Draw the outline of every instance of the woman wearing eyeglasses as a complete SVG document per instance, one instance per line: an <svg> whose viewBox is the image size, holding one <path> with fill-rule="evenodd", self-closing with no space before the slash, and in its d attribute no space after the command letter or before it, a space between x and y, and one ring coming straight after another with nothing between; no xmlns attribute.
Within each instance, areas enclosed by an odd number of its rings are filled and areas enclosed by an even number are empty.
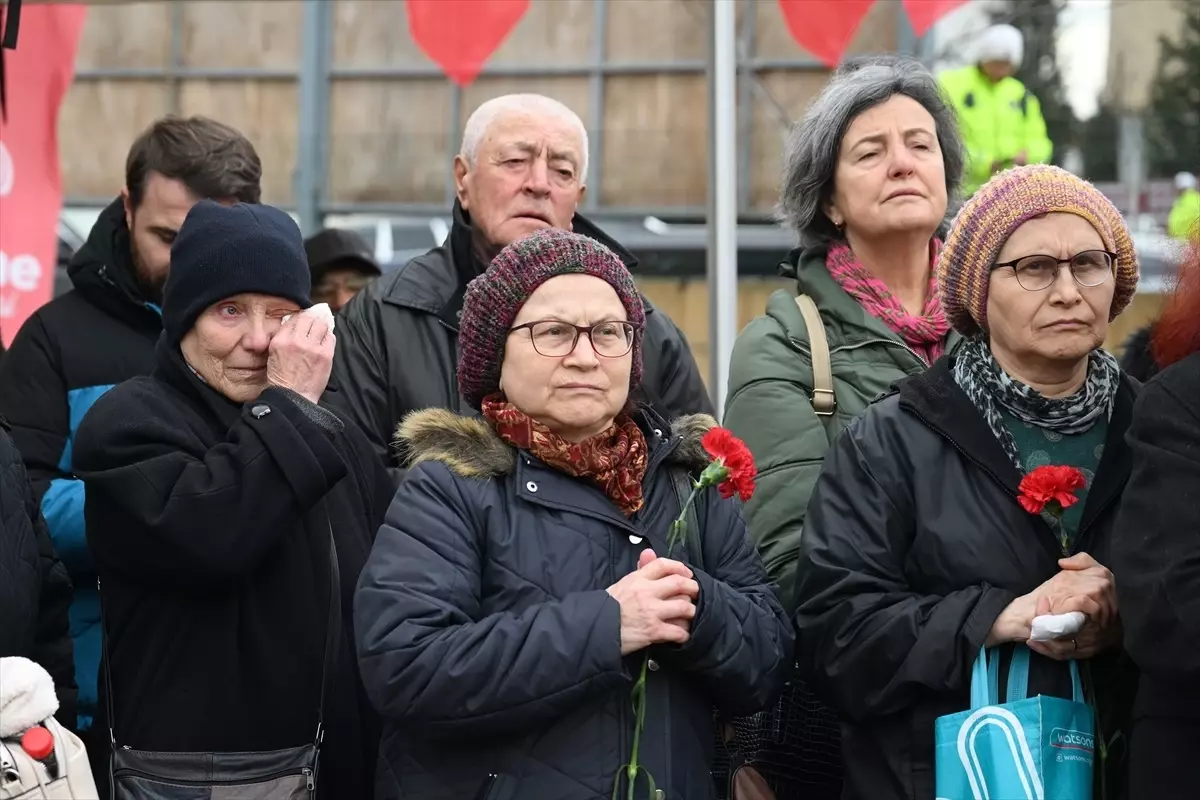
<svg viewBox="0 0 1200 800"><path fill-rule="evenodd" d="M1068 660L1082 661L1086 696L1097 709L1097 797L1121 798L1125 779L1125 741L1136 676L1122 648L1122 629L1110 563L1117 505L1129 475L1131 458L1126 440L1136 389L1102 348L1110 322L1127 306L1137 286L1138 264L1128 230L1116 208L1093 186L1054 166L1031 166L1000 173L970 199L956 218L937 265L939 294L951 324L967 338L957 352L871 406L834 444L809 506L797 579L797 652L825 699L843 714L848 798L931 800L934 795L934 719L969 708L970 670L982 646L1002 648L1001 687L1014 648L1032 650L1028 695L1072 696ZM1027 511L1018 500L1022 478L1041 465L1074 467L1085 479L1061 519ZM1052 641L1028 642L1035 615L1083 612L1083 629Z"/></svg>
<svg viewBox="0 0 1200 800"><path fill-rule="evenodd" d="M397 433L412 465L391 505L358 589L354 612L361 668L368 695L386 720L377 797L422 800L562 800L610 796L619 769L628 762L635 729L631 691L648 648L650 658L639 760L668 798L715 798L711 775L713 706L733 715L751 714L772 702L782 686L793 635L734 503L707 491L698 500L691 538L668 557L667 539L691 480L708 462L699 440L715 421L701 415L668 423L628 402L642 375L643 304L629 271L611 251L586 236L546 229L506 247L466 291L459 335L458 385L482 420L431 409L407 416ZM636 796L647 796L643 775Z"/></svg>

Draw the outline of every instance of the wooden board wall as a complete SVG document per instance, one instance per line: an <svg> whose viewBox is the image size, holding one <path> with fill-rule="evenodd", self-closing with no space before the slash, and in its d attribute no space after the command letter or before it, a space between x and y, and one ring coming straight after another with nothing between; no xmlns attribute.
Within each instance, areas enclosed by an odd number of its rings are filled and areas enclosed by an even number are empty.
<svg viewBox="0 0 1200 800"><path fill-rule="evenodd" d="M333 80L330 92L328 195L335 202L445 203L451 161L460 131L451 131L451 87L411 39L403 0L333 0L332 65L361 68L414 67L430 70L431 77ZM289 204L298 148L296 83L292 80L116 80L79 78L67 96L59 125L67 197L108 197L120 188L126 151L137 134L159 116L170 112L210 114L240 129L256 143L264 163L264 200ZM480 102L500 94L519 91L543 92L572 106L592 132L603 126L603 172L600 178L600 203L613 206L703 206L706 194L707 92L703 73L662 72L648 75L609 75L604 82L604 120L588 120L589 79L584 76L483 77L463 92L461 125ZM293 71L299 68L302 6L298 0L181 0L183 19L180 60L185 67L230 69L241 67ZM707 54L707 0L609 0L605 59L612 63L679 61L703 62ZM170 2L141 2L91 7L78 56L78 68L133 68L167 70L171 56ZM532 0L529 11L488 63L493 66L584 65L591 64L596 37L594 0ZM796 118L825 82L824 70L791 69L764 73L760 80L774 101L754 100L748 133L751 144L750 197L756 209L769 210L776 198L784 118ZM769 60L805 57L787 32L776 0L738 0L740 18L755 14L755 55ZM881 0L861 27L853 52L888 51L895 46L899 0Z"/></svg>

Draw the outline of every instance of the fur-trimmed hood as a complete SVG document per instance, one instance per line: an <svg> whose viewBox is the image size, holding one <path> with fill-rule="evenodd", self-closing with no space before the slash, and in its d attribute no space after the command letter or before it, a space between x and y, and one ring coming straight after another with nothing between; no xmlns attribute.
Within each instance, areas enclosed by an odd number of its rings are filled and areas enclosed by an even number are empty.
<svg viewBox="0 0 1200 800"><path fill-rule="evenodd" d="M443 463L459 476L469 478L487 478L509 474L516 469L516 449L501 439L483 418L461 416L444 409L425 409L408 414L398 426L394 441L410 467L425 461L435 461ZM718 423L710 415L696 414L678 418L671 425L671 438L679 440L668 461L686 467L691 471L701 472L711 460L701 444L701 438Z"/></svg>

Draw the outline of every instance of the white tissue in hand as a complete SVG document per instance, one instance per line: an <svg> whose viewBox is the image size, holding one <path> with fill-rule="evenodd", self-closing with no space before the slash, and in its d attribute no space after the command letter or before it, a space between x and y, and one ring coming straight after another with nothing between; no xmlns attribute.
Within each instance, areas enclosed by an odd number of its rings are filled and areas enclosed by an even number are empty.
<svg viewBox="0 0 1200 800"><path fill-rule="evenodd" d="M324 320L332 333L335 327L335 318L328 304L326 303L318 303L300 312L300 316L314 316ZM286 324L292 315L288 314L283 317L282 323Z"/></svg>
<svg viewBox="0 0 1200 800"><path fill-rule="evenodd" d="M1043 615L1034 618L1031 625L1031 632L1030 641L1047 641L1061 638L1075 634L1082 628L1086 620L1086 616L1081 612L1070 612L1065 614L1053 615Z"/></svg>

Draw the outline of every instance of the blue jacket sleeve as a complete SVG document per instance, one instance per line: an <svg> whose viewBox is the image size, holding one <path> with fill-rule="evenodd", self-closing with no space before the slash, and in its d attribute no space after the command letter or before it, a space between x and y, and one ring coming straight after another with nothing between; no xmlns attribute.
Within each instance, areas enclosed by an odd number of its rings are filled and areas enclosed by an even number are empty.
<svg viewBox="0 0 1200 800"><path fill-rule="evenodd" d="M705 569L692 568L701 590L689 640L683 645L657 648L671 665L697 675L708 689L715 704L729 716L745 716L764 709L777 699L791 666L794 636L792 624L777 598L735 501L720 499L715 489L707 491L707 511L696 515L703 521L702 542Z"/></svg>
<svg viewBox="0 0 1200 800"><path fill-rule="evenodd" d="M575 593L558 600L536 603L520 611L485 614L482 604L483 523L470 496L478 484L453 476L443 464L423 463L409 471L392 503L360 579L353 609L360 667L367 694L383 716L402 721L424 735L443 736L489 735L528 728L559 717L586 699L628 682L620 649L620 608L605 590Z"/></svg>
<svg viewBox="0 0 1200 800"><path fill-rule="evenodd" d="M35 314L20 329L9 351L0 362L0 412L12 425L12 438L26 466L34 497L38 500L56 551L72 575L92 574L84 529L84 486L72 473L72 432L93 400L110 387L106 386L88 387L71 392L72 402L62 376L56 347L39 315Z"/></svg>

